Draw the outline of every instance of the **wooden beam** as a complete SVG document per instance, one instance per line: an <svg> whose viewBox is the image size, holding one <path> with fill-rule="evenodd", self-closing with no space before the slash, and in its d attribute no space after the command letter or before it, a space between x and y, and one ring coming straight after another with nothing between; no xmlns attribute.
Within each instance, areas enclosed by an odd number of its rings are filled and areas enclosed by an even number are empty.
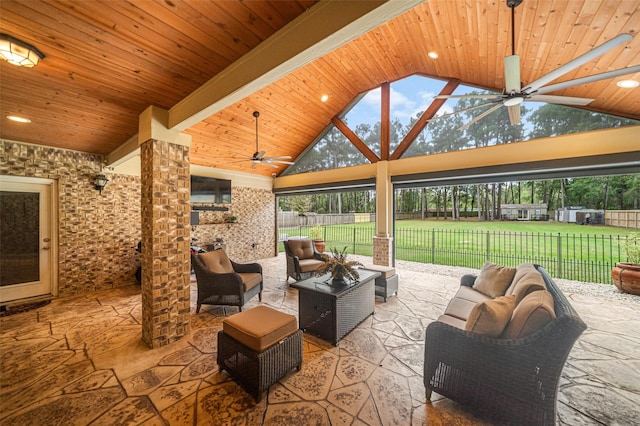
<svg viewBox="0 0 640 426"><path fill-rule="evenodd" d="M375 163L380 160L376 154L343 122L340 118L336 116L331 121L351 142L371 163Z"/></svg>
<svg viewBox="0 0 640 426"><path fill-rule="evenodd" d="M388 81L380 86L381 105L380 106L380 158L383 160L389 160L389 151L391 151L389 139L391 138L391 86Z"/></svg>
<svg viewBox="0 0 640 426"><path fill-rule="evenodd" d="M391 156L390 160L396 160L402 157L407 150L433 117L446 101L446 99L435 99L423 113L418 120L410 130ZM460 85L460 80L451 78L438 95L450 95Z"/></svg>

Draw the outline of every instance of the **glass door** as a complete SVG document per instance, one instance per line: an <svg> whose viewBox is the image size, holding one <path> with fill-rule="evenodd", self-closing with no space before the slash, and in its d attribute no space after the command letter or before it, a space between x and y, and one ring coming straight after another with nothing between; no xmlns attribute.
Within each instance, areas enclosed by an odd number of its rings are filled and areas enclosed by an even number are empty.
<svg viewBox="0 0 640 426"><path fill-rule="evenodd" d="M0 176L0 303L33 297L52 294L52 237L51 233L52 215L51 205L53 181L42 179L35 179Z"/></svg>

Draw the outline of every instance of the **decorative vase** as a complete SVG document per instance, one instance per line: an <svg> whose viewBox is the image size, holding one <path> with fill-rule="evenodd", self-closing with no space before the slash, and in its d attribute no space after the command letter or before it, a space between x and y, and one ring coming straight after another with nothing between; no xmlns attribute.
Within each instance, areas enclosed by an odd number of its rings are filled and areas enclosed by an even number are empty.
<svg viewBox="0 0 640 426"><path fill-rule="evenodd" d="M616 287L622 292L638 295L640 295L640 264L618 262L611 272L611 277Z"/></svg>

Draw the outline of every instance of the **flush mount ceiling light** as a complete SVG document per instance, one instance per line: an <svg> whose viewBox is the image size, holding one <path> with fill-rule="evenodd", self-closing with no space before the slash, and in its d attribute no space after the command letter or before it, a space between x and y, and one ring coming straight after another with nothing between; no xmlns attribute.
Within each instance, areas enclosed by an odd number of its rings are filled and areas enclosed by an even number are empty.
<svg viewBox="0 0 640 426"><path fill-rule="evenodd" d="M46 56L38 50L38 49L31 45L6 34L0 34L0 58L7 61L11 64L28 68L35 67L41 59L42 59Z"/></svg>
<svg viewBox="0 0 640 426"><path fill-rule="evenodd" d="M15 116L9 115L7 116L6 116L9 120L21 123L31 123L31 121L30 119L18 116Z"/></svg>
<svg viewBox="0 0 640 426"><path fill-rule="evenodd" d="M617 86L618 86L622 88L634 88L639 86L640 84L640 82L633 80L624 80L617 82Z"/></svg>
<svg viewBox="0 0 640 426"><path fill-rule="evenodd" d="M437 59L439 56L437 52L433 51L427 53L428 56L433 59Z"/></svg>
<svg viewBox="0 0 640 426"><path fill-rule="evenodd" d="M328 95L325 94L321 96L321 102L326 102L328 99Z"/></svg>

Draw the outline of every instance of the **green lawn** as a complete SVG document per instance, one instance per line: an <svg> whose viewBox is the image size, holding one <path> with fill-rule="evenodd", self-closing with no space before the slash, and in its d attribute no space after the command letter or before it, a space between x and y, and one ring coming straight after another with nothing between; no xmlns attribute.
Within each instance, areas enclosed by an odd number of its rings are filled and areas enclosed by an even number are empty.
<svg viewBox="0 0 640 426"><path fill-rule="evenodd" d="M484 222L469 219L460 221L430 219L397 221L394 234L396 259L420 262L480 268L485 260L512 266L525 262L542 264L556 277L595 282L610 283L609 273L615 262L626 260L623 246L626 236L638 230L603 226L586 226L553 222L502 221ZM323 227L324 237L328 250L335 248L341 250L346 246L349 253L371 256L375 223L358 223L343 225L330 225ZM289 237L309 235L309 228L298 228L279 231Z"/></svg>

